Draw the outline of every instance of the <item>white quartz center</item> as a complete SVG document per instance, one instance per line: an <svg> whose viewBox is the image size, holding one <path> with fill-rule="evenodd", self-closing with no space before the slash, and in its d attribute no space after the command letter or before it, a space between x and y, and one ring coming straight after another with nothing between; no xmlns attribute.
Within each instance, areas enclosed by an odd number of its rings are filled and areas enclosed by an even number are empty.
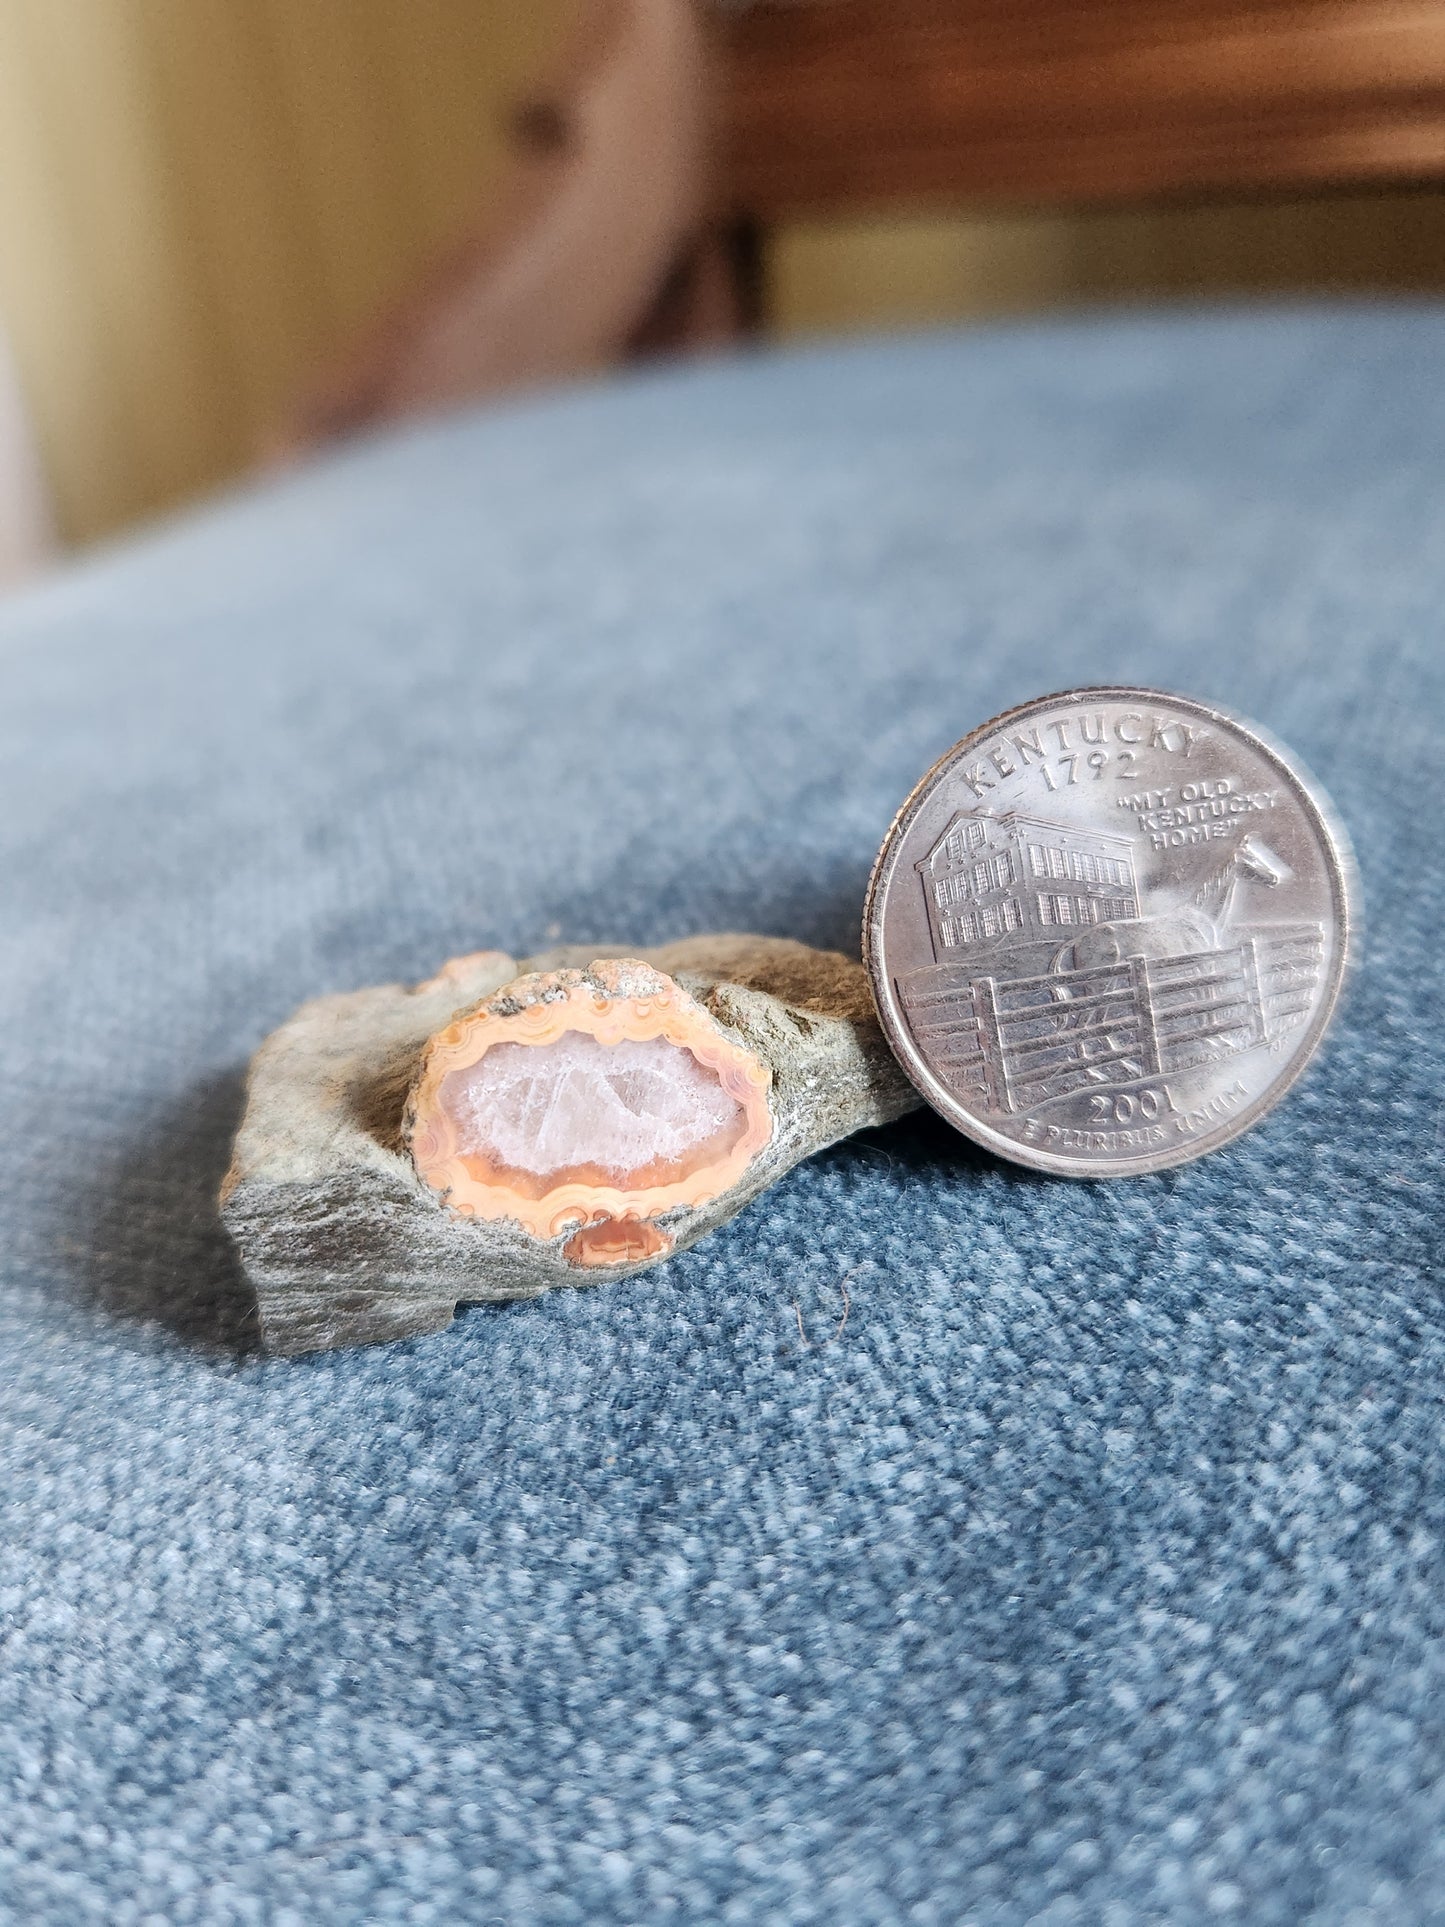
<svg viewBox="0 0 1445 1927"><path fill-rule="evenodd" d="M689 1050L660 1037L605 1045L584 1032L568 1031L547 1044L500 1043L484 1054L475 1065L448 1075L443 1101L459 1127L461 1152L540 1177L589 1165L623 1178L654 1165L681 1162L740 1122L741 1106L723 1088L715 1072L700 1064Z"/></svg>

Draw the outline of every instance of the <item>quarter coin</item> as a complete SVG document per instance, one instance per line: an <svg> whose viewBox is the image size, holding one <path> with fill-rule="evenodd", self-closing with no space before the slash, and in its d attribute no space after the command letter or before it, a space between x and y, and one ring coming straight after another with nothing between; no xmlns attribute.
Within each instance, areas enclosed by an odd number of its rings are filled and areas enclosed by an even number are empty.
<svg viewBox="0 0 1445 1927"><path fill-rule="evenodd" d="M873 870L865 912L864 952L881 1021L895 1054L925 1098L959 1130L1001 1155L1049 1173L1104 1177L1149 1172L1189 1161L1239 1136L1274 1106L1315 1054L1337 1001L1350 949L1355 889L1349 845L1324 794L1295 760L1257 728L1217 707L1144 688L1078 688L1019 706L971 733L924 775L890 828Z"/></svg>

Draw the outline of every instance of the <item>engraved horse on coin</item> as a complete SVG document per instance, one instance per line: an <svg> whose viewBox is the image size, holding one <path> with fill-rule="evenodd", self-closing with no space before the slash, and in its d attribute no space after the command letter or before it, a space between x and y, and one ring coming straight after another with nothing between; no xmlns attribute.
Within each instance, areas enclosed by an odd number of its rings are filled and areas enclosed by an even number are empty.
<svg viewBox="0 0 1445 1927"><path fill-rule="evenodd" d="M1137 917L1100 923L1083 930L1055 953L1050 966L1054 974L1122 963L1130 957L1165 959L1222 950L1230 946L1230 923L1241 883L1275 887L1290 875L1288 866L1252 834L1244 834L1225 857L1191 893L1159 911Z"/></svg>

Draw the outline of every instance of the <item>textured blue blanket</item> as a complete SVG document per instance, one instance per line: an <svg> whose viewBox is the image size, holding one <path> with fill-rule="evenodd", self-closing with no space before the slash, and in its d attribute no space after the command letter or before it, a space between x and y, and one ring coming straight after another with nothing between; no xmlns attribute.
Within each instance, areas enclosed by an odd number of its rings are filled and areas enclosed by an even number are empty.
<svg viewBox="0 0 1445 1927"><path fill-rule="evenodd" d="M1441 1299L1442 751L1445 700L1445 313L1356 311L1111 322L805 353L592 391L402 436L91 563L0 616L0 1185L0 1917L30 1922L1153 1922L1416 1922L1445 1917L1445 1316ZM932 756L1002 705L1071 681L1137 680L1225 701L1274 729L1318 771L1355 835L1368 921L1355 988L1315 1070L1261 1129L1208 1161L1149 1179L1079 1186L996 1165L927 1115L820 1157L683 1258L623 1285L463 1315L446 1335L393 1348L275 1363L237 1358L246 1308L213 1207L249 1050L307 995L427 972L455 951L749 927L852 948L867 868L893 808Z"/></svg>

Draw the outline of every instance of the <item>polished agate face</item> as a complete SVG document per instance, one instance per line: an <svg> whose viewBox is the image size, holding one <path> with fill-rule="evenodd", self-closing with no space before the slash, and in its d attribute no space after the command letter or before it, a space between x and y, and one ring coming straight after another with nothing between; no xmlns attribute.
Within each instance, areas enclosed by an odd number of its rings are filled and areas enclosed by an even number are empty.
<svg viewBox="0 0 1445 1927"><path fill-rule="evenodd" d="M737 1184L771 1136L770 1071L670 979L639 963L622 961L524 979L458 1019L429 1042L411 1105L411 1147L418 1172L458 1216L517 1219L534 1237L550 1238L571 1231L566 1254L578 1263L614 1263L661 1253L669 1243L655 1221L675 1206L700 1204Z"/></svg>
<svg viewBox="0 0 1445 1927"><path fill-rule="evenodd" d="M568 1181L663 1184L680 1180L730 1151L747 1128L743 1106L724 1088L717 1070L700 1063L688 1048L661 1037L604 1044L586 1032L569 1030L546 1044L500 1043L469 1067L447 1074L439 1100L455 1121L461 1155L537 1195Z"/></svg>

